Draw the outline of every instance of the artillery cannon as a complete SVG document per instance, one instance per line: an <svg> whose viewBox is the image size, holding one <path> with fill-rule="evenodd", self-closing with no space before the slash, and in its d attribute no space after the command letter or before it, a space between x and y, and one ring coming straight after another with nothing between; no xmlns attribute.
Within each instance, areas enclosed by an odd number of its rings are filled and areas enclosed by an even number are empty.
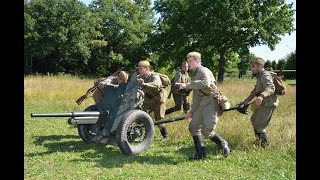
<svg viewBox="0 0 320 180"><path fill-rule="evenodd" d="M142 106L144 98L144 95L140 88L139 84L134 82L130 82L128 83L123 83L118 86L107 86L104 90L104 95L101 103L89 106L82 112L56 113L31 113L31 117L68 117L68 124L77 126L79 136L85 143L100 143L117 146L125 155L132 155L141 153L147 150L152 143L154 135L154 125L162 123L172 122L174 121L183 120L186 116L180 116L176 118L166 119L154 122L149 114L142 110Z"/></svg>
<svg viewBox="0 0 320 180"><path fill-rule="evenodd" d="M123 83L118 86L109 85L104 90L104 95L101 103L89 106L82 112L56 113L31 113L31 117L68 117L68 124L77 126L79 137L86 143L99 143L111 145L119 147L122 152L127 155L132 155L141 153L147 150L151 146L154 136L154 125L177 121L185 119L185 115L173 118L164 119L154 122L149 114L142 110L142 106L144 98L144 94L140 88L139 84L134 82L130 82L128 83ZM229 108L230 111L236 109L239 111L239 105Z"/></svg>

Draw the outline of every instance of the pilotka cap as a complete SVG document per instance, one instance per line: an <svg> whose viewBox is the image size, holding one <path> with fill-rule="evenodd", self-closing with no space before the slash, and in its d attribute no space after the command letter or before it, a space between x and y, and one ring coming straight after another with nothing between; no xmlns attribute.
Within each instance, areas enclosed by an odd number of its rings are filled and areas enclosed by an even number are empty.
<svg viewBox="0 0 320 180"><path fill-rule="evenodd" d="M258 58L253 58L251 61L251 65L253 63L257 63L263 65L265 64L265 60L263 58L257 57Z"/></svg>
<svg viewBox="0 0 320 180"><path fill-rule="evenodd" d="M150 67L150 63L148 61L144 60L142 61L141 61L138 63L138 67Z"/></svg>

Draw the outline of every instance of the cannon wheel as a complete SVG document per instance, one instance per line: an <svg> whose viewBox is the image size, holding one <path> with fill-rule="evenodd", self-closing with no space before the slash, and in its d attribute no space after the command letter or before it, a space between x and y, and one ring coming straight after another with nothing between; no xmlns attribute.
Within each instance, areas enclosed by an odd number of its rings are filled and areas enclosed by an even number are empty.
<svg viewBox="0 0 320 180"><path fill-rule="evenodd" d="M80 137L84 142L89 143L93 142L93 140L92 140L96 135L96 134L92 132L92 129L94 124L79 124L78 126L77 124L78 132L78 133ZM88 107L83 111L96 111L97 109L97 105L92 105Z"/></svg>
<svg viewBox="0 0 320 180"><path fill-rule="evenodd" d="M141 110L132 110L127 113L124 116L119 125L117 129L116 136L117 144L120 149L124 154L128 155L132 155L141 153L145 151L149 148L152 143L154 135L154 124L152 119L149 114Z"/></svg>

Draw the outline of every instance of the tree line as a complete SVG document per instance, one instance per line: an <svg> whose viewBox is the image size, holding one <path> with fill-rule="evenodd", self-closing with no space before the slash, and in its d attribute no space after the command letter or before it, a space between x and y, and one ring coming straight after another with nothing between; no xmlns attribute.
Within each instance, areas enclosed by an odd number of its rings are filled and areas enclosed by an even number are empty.
<svg viewBox="0 0 320 180"><path fill-rule="evenodd" d="M94 0L87 6L78 0L24 0L24 64L25 74L32 74L36 73L45 74L50 73L55 74L64 73L82 76L105 76L114 72L120 67L124 67L127 71L132 72L139 61L146 59L150 60L154 70L173 76L173 74L169 74L184 61L187 53L191 51L201 51L203 64L214 72L219 82L223 82L224 74L228 74L242 76L249 67L249 60L256 55L249 53L249 48L263 44L267 45L272 51L280 41L280 37L295 30L293 24L295 11L292 4L286 4L284 0L222 0L218 1L204 0L157 0L153 1L147 0ZM295 69L295 51L283 59L277 61L269 59L266 64L276 69Z"/></svg>

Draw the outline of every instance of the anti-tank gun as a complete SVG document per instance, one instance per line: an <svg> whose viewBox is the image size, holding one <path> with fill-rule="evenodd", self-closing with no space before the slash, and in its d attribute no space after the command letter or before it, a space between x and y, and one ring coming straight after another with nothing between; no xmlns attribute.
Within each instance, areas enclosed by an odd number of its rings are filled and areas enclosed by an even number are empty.
<svg viewBox="0 0 320 180"><path fill-rule="evenodd" d="M154 134L154 127L152 119L146 112L142 111L143 95L139 85L136 83L123 83L118 86L109 85L104 90L104 95L101 103L89 106L82 112L54 113L31 113L31 117L68 117L68 124L77 126L79 136L85 143L92 143L94 142L118 146L122 152L129 155L132 154L138 154L148 149L152 142Z"/></svg>
<svg viewBox="0 0 320 180"><path fill-rule="evenodd" d="M104 95L101 103L89 106L82 112L43 113L31 113L31 117L68 117L68 124L72 125L76 125L80 138L87 143L101 143L119 147L122 152L127 155L132 155L141 153L147 150L152 143L154 135L154 125L160 124L158 122L154 122L149 114L142 110L142 106L144 98L144 95L139 84L134 82L123 83L118 86L109 85L104 90ZM180 117L167 119L163 119L161 123L171 122L184 119L185 115Z"/></svg>
<svg viewBox="0 0 320 180"><path fill-rule="evenodd" d="M142 107L144 98L144 94L139 84L134 82L127 83L123 83L118 86L109 85L104 90L104 95L101 103L89 106L82 112L43 113L31 113L31 117L68 117L68 124L72 125L76 125L80 138L86 143L102 143L119 147L122 152L127 155L132 155L141 153L147 150L151 146L154 136L154 125L182 120L185 119L185 115L173 118L163 119L159 121L154 121L149 114L142 110ZM237 107L231 107L230 110L237 109Z"/></svg>

